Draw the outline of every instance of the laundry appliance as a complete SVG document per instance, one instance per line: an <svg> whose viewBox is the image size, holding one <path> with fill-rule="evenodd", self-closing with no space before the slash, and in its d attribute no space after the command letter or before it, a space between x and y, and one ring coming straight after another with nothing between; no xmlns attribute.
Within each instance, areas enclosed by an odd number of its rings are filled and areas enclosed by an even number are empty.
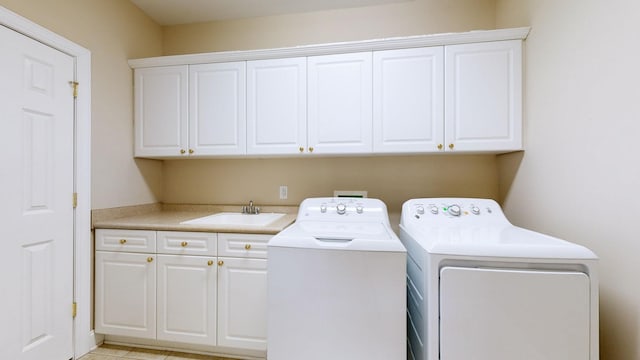
<svg viewBox="0 0 640 360"><path fill-rule="evenodd" d="M368 198L309 198L301 203L296 222L272 238L268 244L268 340L267 359L273 360L406 360L406 251L399 239L391 229L385 204L380 200Z"/></svg>
<svg viewBox="0 0 640 360"><path fill-rule="evenodd" d="M598 327L598 276L596 255L585 247L515 226L508 221L498 204L494 200L463 198L426 198L409 200L403 204L399 237L407 249L408 333L408 359L417 360L579 360L595 360L599 358Z"/></svg>

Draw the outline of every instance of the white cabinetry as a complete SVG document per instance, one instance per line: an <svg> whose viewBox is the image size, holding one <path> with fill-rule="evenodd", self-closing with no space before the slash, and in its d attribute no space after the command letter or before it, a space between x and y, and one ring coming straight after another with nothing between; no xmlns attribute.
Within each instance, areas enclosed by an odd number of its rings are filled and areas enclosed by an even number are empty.
<svg viewBox="0 0 640 360"><path fill-rule="evenodd" d="M247 154L293 154L305 151L307 144L307 103L306 58L295 58L249 61L247 65Z"/></svg>
<svg viewBox="0 0 640 360"><path fill-rule="evenodd" d="M135 69L134 97L135 101L135 156L148 156L152 157L177 156L186 152L188 139L188 65Z"/></svg>
<svg viewBox="0 0 640 360"><path fill-rule="evenodd" d="M240 155L246 152L246 75L245 62L222 63L193 65L189 68L190 79L189 84L189 150L192 154L200 156L217 155Z"/></svg>
<svg viewBox="0 0 640 360"><path fill-rule="evenodd" d="M368 52L308 57L308 151L321 154L343 154L370 153L372 149L372 53Z"/></svg>
<svg viewBox="0 0 640 360"><path fill-rule="evenodd" d="M379 51L373 52L373 137L373 151L377 153L410 153L438 151L438 145L442 148L444 133L444 51L442 46L423 48Z"/></svg>
<svg viewBox="0 0 640 360"><path fill-rule="evenodd" d="M512 40L445 46L445 142L447 150L462 151L501 151L520 150L522 146L522 48L522 40Z"/></svg>
<svg viewBox="0 0 640 360"><path fill-rule="evenodd" d="M228 234L219 234L218 307L218 345L239 348L255 350L266 350L267 312L267 270L266 245L272 235Z"/></svg>

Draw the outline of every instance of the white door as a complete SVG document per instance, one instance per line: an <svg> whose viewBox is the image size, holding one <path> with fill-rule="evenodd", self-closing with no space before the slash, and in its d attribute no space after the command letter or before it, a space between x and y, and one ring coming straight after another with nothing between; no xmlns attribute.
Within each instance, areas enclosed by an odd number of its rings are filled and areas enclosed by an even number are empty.
<svg viewBox="0 0 640 360"><path fill-rule="evenodd" d="M247 62L247 154L292 154L304 152L306 148L307 120L307 103L306 58L294 58L251 61Z"/></svg>
<svg viewBox="0 0 640 360"><path fill-rule="evenodd" d="M190 78L189 83L190 90L189 97L189 143L194 155L240 155L246 153L246 62L232 62L230 63L220 63L193 65L189 67Z"/></svg>
<svg viewBox="0 0 640 360"><path fill-rule="evenodd" d="M391 50L374 52L373 63L373 152L380 153L436 152L443 151L444 131L444 96L443 92L444 70L444 52L441 46L423 48Z"/></svg>
<svg viewBox="0 0 640 360"><path fill-rule="evenodd" d="M134 97L135 105L135 156L141 157L148 156L176 157L188 155L188 65L135 69Z"/></svg>
<svg viewBox="0 0 640 360"><path fill-rule="evenodd" d="M208 345L216 345L216 284L217 266L215 257L170 255L158 255L157 304L157 340L163 340Z"/></svg>
<svg viewBox="0 0 640 360"><path fill-rule="evenodd" d="M370 153L372 149L372 53L368 52L308 57L308 150L315 153L326 154L337 154Z"/></svg>
<svg viewBox="0 0 640 360"><path fill-rule="evenodd" d="M218 346L223 346L255 350L267 350L267 259L231 258L221 257L219 262L218 279Z"/></svg>
<svg viewBox="0 0 640 360"><path fill-rule="evenodd" d="M521 128L522 118L522 41L518 40L502 41L445 46L445 139L447 151L501 151L520 150L522 146L522 132Z"/></svg>
<svg viewBox="0 0 640 360"><path fill-rule="evenodd" d="M3 156L0 172L0 238L3 244L0 259L2 279L0 303L0 359L66 360L73 357L72 337L73 267L73 213L74 105L73 92L69 84L74 78L74 58L1 26L0 28L0 146Z"/></svg>

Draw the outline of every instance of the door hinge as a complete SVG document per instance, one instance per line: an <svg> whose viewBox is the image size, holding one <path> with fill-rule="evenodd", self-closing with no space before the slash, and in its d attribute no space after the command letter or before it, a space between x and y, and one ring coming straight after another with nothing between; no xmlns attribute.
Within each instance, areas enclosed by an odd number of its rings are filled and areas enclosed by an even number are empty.
<svg viewBox="0 0 640 360"><path fill-rule="evenodd" d="M73 97L76 98L77 98L78 94L78 91L79 83L75 81L69 81L69 83L73 88Z"/></svg>
<svg viewBox="0 0 640 360"><path fill-rule="evenodd" d="M74 192L73 195L72 201L73 205L74 210L76 207L77 209L78 201L78 194Z"/></svg>
<svg viewBox="0 0 640 360"><path fill-rule="evenodd" d="M72 304L72 318L76 318L77 314L77 304L78 303L74 302Z"/></svg>

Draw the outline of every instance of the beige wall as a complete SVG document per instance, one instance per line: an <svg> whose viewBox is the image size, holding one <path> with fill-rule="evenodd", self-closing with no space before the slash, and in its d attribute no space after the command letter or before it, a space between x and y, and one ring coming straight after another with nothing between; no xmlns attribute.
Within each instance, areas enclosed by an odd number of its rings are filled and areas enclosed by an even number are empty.
<svg viewBox="0 0 640 360"><path fill-rule="evenodd" d="M320 158L172 161L165 162L163 201L169 202L241 204L251 199L260 204L297 204L308 196L331 196L334 190L368 190L369 196L380 198L386 202L390 211L399 212L403 201L415 197L454 195L498 198L497 175L495 156L445 156ZM164 28L164 55L215 51L257 49L401 36L495 28L495 0L458 0L438 1L417 0L398 4L320 12L168 27ZM289 198L285 201L278 200L278 185L289 185Z"/></svg>
<svg viewBox="0 0 640 360"><path fill-rule="evenodd" d="M161 55L162 41L162 29L127 0L0 0L0 5L90 50L92 55L92 208L103 208L153 202L159 199L162 189L162 163L157 161L133 159L133 139L132 116L133 112L132 73L126 59ZM79 84L81 93L83 84Z"/></svg>
<svg viewBox="0 0 640 360"><path fill-rule="evenodd" d="M495 28L495 0L415 0L395 4L288 15L256 18L178 26L165 27L163 31L164 37L164 54L169 55L217 51L258 49L392 37Z"/></svg>
<svg viewBox="0 0 640 360"><path fill-rule="evenodd" d="M640 71L639 20L640 2L632 0L596 1L566 0L498 0L497 24L501 27L532 25L532 31L526 43L525 134L526 151L522 154L499 157L501 193L508 216L517 224L562 237L588 246L600 256L601 286L601 343L603 360L640 359L640 289L638 278L640 271L640 236L638 230L640 215L640 152L637 145L640 134Z"/></svg>

